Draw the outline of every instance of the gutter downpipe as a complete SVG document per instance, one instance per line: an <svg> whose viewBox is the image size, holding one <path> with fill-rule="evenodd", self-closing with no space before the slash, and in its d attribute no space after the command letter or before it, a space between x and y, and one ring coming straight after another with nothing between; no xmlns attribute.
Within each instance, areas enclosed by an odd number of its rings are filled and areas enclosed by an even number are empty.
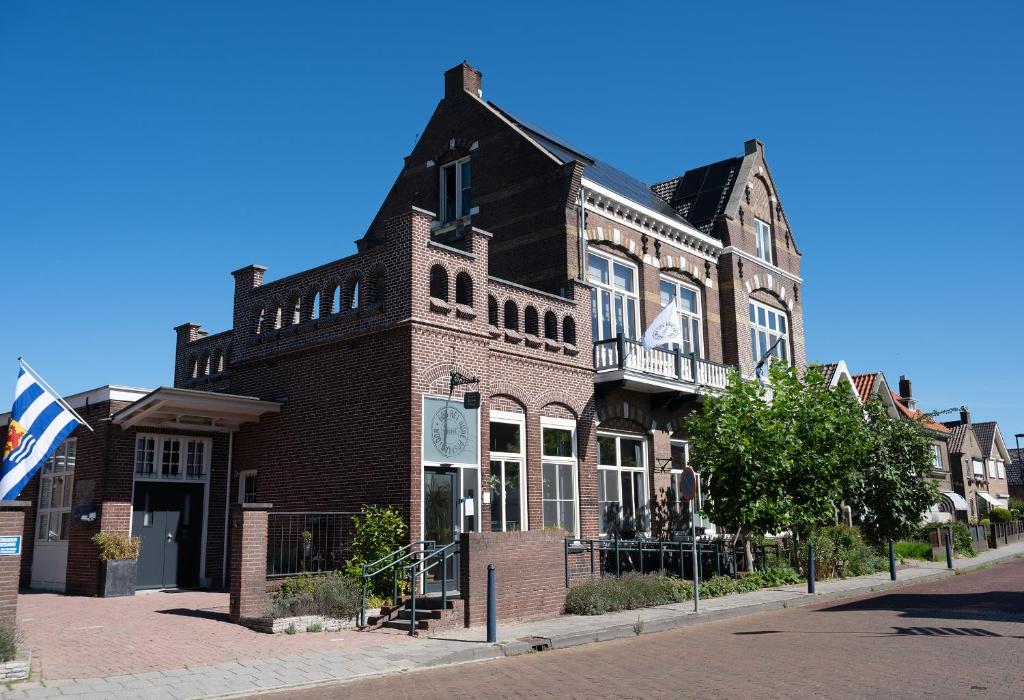
<svg viewBox="0 0 1024 700"><path fill-rule="evenodd" d="M228 578L227 568L228 556L228 538L231 495L231 489L233 466L233 432L229 432L229 441L228 460L226 480L226 488L223 543L222 551L223 555L222 562L222 587L227 588Z"/></svg>

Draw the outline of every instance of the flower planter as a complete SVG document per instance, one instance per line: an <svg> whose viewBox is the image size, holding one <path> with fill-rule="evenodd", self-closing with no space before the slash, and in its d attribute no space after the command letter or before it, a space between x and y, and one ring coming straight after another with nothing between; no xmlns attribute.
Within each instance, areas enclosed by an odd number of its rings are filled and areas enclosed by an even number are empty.
<svg viewBox="0 0 1024 700"><path fill-rule="evenodd" d="M101 587L100 596L105 597L134 596L136 587L137 567L137 559L129 560L113 560L101 561L100 583Z"/></svg>

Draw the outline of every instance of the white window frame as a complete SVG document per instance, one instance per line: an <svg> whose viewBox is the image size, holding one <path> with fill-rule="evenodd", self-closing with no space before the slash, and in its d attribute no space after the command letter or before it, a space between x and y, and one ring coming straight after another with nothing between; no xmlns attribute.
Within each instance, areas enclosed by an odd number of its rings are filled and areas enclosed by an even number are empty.
<svg viewBox="0 0 1024 700"><path fill-rule="evenodd" d="M77 460L77 438L68 438L58 446L51 457L45 462L40 470L40 479L37 498L37 504L35 541L39 545L67 545L71 526L71 516L74 484L75 464ZM60 503L54 506L53 481L58 478L62 480L60 491ZM45 516L47 524L45 530L39 526ZM55 533L51 525L56 515L57 529ZM57 470L58 460L62 460L60 472ZM51 533L55 534L54 538L49 537ZM67 531L63 528L66 521Z"/></svg>
<svg viewBox="0 0 1024 700"><path fill-rule="evenodd" d="M518 454L498 451L489 451L489 463L494 461L507 462L514 461L519 463L520 499L520 531L525 531L529 529L528 516L526 453L526 425L525 414L496 410L491 410L488 417L490 423L501 423L518 425L520 432L520 450ZM503 493L502 508L502 531L507 531L507 499Z"/></svg>
<svg viewBox="0 0 1024 700"><path fill-rule="evenodd" d="M238 472L237 493L237 502L240 504L250 503L256 501L250 501L246 499L246 482L249 477L255 479L257 478L258 470L246 470Z"/></svg>
<svg viewBox="0 0 1024 700"><path fill-rule="evenodd" d="M696 313L683 310L677 303L682 326L690 337L690 342L694 351L698 357L704 357L702 298L700 290L696 285L666 276L661 276L659 280L659 304L661 300L661 284L668 284L674 287L674 298L679 299L679 289L686 289L695 293ZM673 348L677 345L673 343L667 346ZM661 303L661 309L668 305ZM684 346L683 352L688 352Z"/></svg>
<svg viewBox="0 0 1024 700"><path fill-rule="evenodd" d="M933 456L933 466L932 468L934 472L941 472L943 471L941 446L934 443L932 444Z"/></svg>
<svg viewBox="0 0 1024 700"><path fill-rule="evenodd" d="M542 523L545 528L550 525L544 521L544 505L545 499L543 491L543 472L544 464L570 465L572 476L572 500L574 511L574 537L580 537L580 508L578 472L577 425L576 420L541 416L540 422L541 480L541 511ZM572 457L548 456L543 454L543 435L546 428L569 430L572 450ZM559 492L557 500L560 515L563 499ZM559 480L556 478L556 488Z"/></svg>
<svg viewBox="0 0 1024 700"><path fill-rule="evenodd" d="M997 478L1006 479L1005 464L1003 460L999 459L1000 460L996 460L996 465L998 474Z"/></svg>
<svg viewBox="0 0 1024 700"><path fill-rule="evenodd" d="M134 481L156 481L172 483L207 483L210 477L212 454L212 438L181 435L167 435L147 433L137 433L135 436L133 462ZM164 475L162 465L165 443L177 441L181 444L178 451L178 475ZM203 473L200 477L188 476L188 465L189 443L203 443ZM139 440L153 440L153 472L140 472L140 455Z"/></svg>
<svg viewBox="0 0 1024 700"><path fill-rule="evenodd" d="M472 179L473 181L471 158L469 156L445 163L439 167L439 182L440 186L439 199L439 216L442 223L456 221L470 215L472 204ZM449 168L451 168L455 178L455 205L454 216L449 217L446 206L446 192L449 175ZM470 164L470 183L468 189L463 182L463 164ZM466 188L470 193L470 207L464 206L463 197Z"/></svg>
<svg viewBox="0 0 1024 700"><path fill-rule="evenodd" d="M600 446L598 446L597 453L598 486L600 487L605 472L614 472L616 476L615 482L618 495L616 499L606 499L605 503L618 500L620 523L624 510L621 481L623 473L636 474L642 474L643 492L638 499L634 492L634 497L639 505L640 513L634 513L634 517L639 516L645 524L642 532L647 535L650 531L649 512L650 498L647 437L645 435L605 430L600 430L596 432L598 438L610 438L615 440L615 465L602 464ZM641 465L637 467L626 467L622 465L622 456L621 443L623 439L640 442L641 446ZM603 531L599 534L604 538L608 535L607 531ZM631 484L635 484L635 478L631 476ZM601 503L599 498L599 509Z"/></svg>
<svg viewBox="0 0 1024 700"><path fill-rule="evenodd" d="M785 362L788 367L792 365L791 326L790 319L785 312L752 299L748 299L748 318L750 323L752 360L756 365L767 350L774 344L776 339L781 337L783 341L780 345L776 347L771 356L775 360ZM776 326L775 330L770 329L770 315L776 316ZM763 311L766 319L763 326L759 320L761 311ZM780 320L785 323L785 330L780 330ZM762 348L761 335L765 336L765 342Z"/></svg>
<svg viewBox="0 0 1024 700"><path fill-rule="evenodd" d="M976 479L984 479L985 475L985 470L984 461L980 459L972 459L972 463L973 477Z"/></svg>
<svg viewBox="0 0 1024 700"><path fill-rule="evenodd" d="M640 336L639 274L637 265L626 259L596 251L591 249L588 253L588 282L591 287L592 317L592 329L596 330L593 340L610 340L618 335L615 310L617 297L622 299L623 334L627 339L638 340ZM590 274L589 256L600 258L608 263L609 275L608 283L593 280ZM629 270L632 278L632 292L617 288L614 282L614 267L617 264ZM601 298L603 294L608 294L610 318L605 319ZM603 328L606 320L608 323L609 335L604 337ZM630 308L632 312L632 328L628 327L630 319Z"/></svg>
<svg viewBox="0 0 1024 700"><path fill-rule="evenodd" d="M761 219L754 217L755 241L755 253L756 257L770 265L773 265L772 244L772 226Z"/></svg>

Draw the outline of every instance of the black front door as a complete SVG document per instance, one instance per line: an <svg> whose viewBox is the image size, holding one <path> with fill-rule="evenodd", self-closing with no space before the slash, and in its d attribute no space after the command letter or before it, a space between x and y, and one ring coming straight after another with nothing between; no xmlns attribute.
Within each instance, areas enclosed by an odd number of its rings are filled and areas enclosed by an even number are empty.
<svg viewBox="0 0 1024 700"><path fill-rule="evenodd" d="M459 533L459 495L458 472L453 470L427 468L424 475L424 539L434 541L437 547L442 547L457 540ZM458 554L457 546L448 560L446 570L443 574L447 579L447 586L450 591L457 588ZM442 571L440 566L436 566L426 573L425 591L440 591L442 585Z"/></svg>
<svg viewBox="0 0 1024 700"><path fill-rule="evenodd" d="M132 533L141 539L141 549L138 563L137 588L184 588L197 586L199 582L203 523L203 506L204 486L200 484L173 484L154 482L136 482L133 502Z"/></svg>

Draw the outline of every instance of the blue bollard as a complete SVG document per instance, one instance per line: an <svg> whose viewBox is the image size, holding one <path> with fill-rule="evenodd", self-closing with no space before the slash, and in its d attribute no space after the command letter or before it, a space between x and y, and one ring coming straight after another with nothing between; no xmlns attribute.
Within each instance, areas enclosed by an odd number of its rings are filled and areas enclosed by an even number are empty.
<svg viewBox="0 0 1024 700"><path fill-rule="evenodd" d="M808 578L807 582L808 586L808 594L815 594L815 566L814 547L813 543L808 543Z"/></svg>
<svg viewBox="0 0 1024 700"><path fill-rule="evenodd" d="M496 597L495 574L495 567L493 563L489 563L487 569L487 643L493 644L496 643Z"/></svg>
<svg viewBox="0 0 1024 700"><path fill-rule="evenodd" d="M897 581L896 568L896 562L895 558L894 541L889 539L889 555L890 577L892 581Z"/></svg>

